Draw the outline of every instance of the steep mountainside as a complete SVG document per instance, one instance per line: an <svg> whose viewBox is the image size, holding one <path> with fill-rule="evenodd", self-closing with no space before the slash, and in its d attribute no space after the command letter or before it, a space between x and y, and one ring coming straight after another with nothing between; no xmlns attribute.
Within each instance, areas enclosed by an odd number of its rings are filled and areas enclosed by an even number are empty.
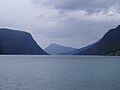
<svg viewBox="0 0 120 90"><path fill-rule="evenodd" d="M14 30L3 28L1 28L0 31L0 54L15 54L19 55L17 54L22 55L46 55L47 53L42 50L35 41L32 37L31 34L26 32Z"/></svg>
<svg viewBox="0 0 120 90"><path fill-rule="evenodd" d="M77 52L78 53L74 53L74 54L79 55L103 55L108 54L112 52L114 52L118 50L120 50L120 25L114 29L109 30L103 37L102 39L92 46L85 50Z"/></svg>

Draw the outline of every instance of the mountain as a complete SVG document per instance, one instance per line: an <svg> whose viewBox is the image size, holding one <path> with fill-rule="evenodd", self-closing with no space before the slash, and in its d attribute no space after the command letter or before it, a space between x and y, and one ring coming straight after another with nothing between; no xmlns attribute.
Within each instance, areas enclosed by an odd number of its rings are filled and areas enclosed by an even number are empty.
<svg viewBox="0 0 120 90"><path fill-rule="evenodd" d="M93 46L93 45L96 43L92 44L82 48L73 50L73 51L62 53L60 54L63 55L73 55L80 52L84 51Z"/></svg>
<svg viewBox="0 0 120 90"><path fill-rule="evenodd" d="M5 54L16 55L46 55L47 53L42 50L35 41L32 37L31 34L26 32L14 30L3 28L1 28L0 31L0 54L7 55Z"/></svg>
<svg viewBox="0 0 120 90"><path fill-rule="evenodd" d="M52 43L53 44L51 44L43 50L52 55L56 55L61 54L66 52L70 52L71 51L76 50L76 48L73 48L60 45Z"/></svg>
<svg viewBox="0 0 120 90"><path fill-rule="evenodd" d="M78 53L73 53L76 55L105 55L110 53L113 52L120 50L120 24L119 26L115 28L108 31L103 37L103 38L93 45L85 50L77 52Z"/></svg>

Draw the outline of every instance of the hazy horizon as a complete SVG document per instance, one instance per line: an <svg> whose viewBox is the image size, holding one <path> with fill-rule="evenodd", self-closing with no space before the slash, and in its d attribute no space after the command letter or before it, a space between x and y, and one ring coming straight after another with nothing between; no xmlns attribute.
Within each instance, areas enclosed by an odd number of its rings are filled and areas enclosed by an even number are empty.
<svg viewBox="0 0 120 90"><path fill-rule="evenodd" d="M54 43L62 45L76 48L80 48L86 46L95 42L99 40L109 29L114 28L118 25L119 25L120 17L120 1L118 0L108 0L110 1L102 0L66 0L62 1L54 0L0 0L0 13L1 11L0 18L0 28L8 28L17 30L21 30L25 31L30 32L39 45L43 48L47 47L50 43Z"/></svg>

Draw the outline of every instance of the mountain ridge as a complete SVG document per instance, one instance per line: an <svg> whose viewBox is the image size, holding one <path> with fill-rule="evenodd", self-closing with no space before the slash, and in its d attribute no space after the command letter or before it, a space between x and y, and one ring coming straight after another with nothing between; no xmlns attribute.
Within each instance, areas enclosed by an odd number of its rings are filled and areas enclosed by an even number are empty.
<svg viewBox="0 0 120 90"><path fill-rule="evenodd" d="M48 44L50 45L43 50L49 53L49 54L56 55L61 55L62 53L69 52L77 49L75 48L69 47L60 45L55 43L50 43L52 44Z"/></svg>
<svg viewBox="0 0 120 90"><path fill-rule="evenodd" d="M7 55L5 54L9 54L12 55L10 54L17 55L47 55L47 53L42 50L42 49L36 42L33 38L31 34L27 32L23 31L21 31L5 28L0 28L0 54Z"/></svg>
<svg viewBox="0 0 120 90"><path fill-rule="evenodd" d="M109 30L100 40L101 41L99 41L91 47L86 50L82 51L78 52L80 53L75 53L75 55L105 55L112 52L119 50L120 50L120 26L119 24L116 28L112 29Z"/></svg>

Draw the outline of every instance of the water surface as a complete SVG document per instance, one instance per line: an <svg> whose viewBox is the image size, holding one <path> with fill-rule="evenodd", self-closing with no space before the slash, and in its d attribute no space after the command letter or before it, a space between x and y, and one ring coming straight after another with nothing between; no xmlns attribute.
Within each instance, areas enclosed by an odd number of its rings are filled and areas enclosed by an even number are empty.
<svg viewBox="0 0 120 90"><path fill-rule="evenodd" d="M120 57L114 57L86 56L0 56L0 90L120 90Z"/></svg>

